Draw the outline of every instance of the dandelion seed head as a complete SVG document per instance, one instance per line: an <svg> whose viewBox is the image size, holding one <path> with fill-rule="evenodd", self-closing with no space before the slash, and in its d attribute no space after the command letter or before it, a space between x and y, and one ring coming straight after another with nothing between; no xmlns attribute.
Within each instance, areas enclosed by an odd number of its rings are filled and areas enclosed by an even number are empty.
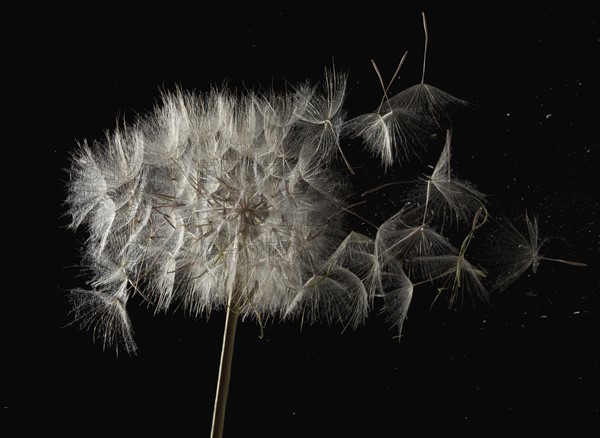
<svg viewBox="0 0 600 438"><path fill-rule="evenodd" d="M244 316L298 316L308 308L323 310L311 313L310 318L357 323L366 311L366 291L359 278L344 267L325 264L340 242L343 185L326 165L338 148L346 77L328 71L323 89L301 85L292 93L237 96L226 90L213 90L201 96L184 92L165 93L152 114L107 136L103 142L83 143L73 155L67 201L72 228L85 225L89 237L85 243L84 262L92 273L88 291L75 290L74 313L84 326L93 325L106 345L124 345L127 352L135 349L124 305L130 295L138 294L161 312L180 302L192 314L200 315L230 305Z"/></svg>

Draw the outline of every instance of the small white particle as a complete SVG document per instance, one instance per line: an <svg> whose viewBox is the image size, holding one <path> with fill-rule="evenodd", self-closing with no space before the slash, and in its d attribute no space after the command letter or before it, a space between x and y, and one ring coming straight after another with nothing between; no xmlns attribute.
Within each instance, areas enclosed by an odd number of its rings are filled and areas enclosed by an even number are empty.
<svg viewBox="0 0 600 438"><path fill-rule="evenodd" d="M553 116L552 115L551 113L548 114L544 117L547 119L548 119Z"/></svg>
<svg viewBox="0 0 600 438"><path fill-rule="evenodd" d="M580 311L574 311L573 314L575 315L580 314Z"/></svg>
<svg viewBox="0 0 600 438"><path fill-rule="evenodd" d="M546 318L549 316L545 315L541 315L540 318Z"/></svg>

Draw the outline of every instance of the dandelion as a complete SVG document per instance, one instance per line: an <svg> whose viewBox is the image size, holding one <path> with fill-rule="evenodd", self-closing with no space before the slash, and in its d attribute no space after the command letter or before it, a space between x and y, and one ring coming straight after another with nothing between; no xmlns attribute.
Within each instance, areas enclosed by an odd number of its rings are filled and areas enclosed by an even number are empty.
<svg viewBox="0 0 600 438"><path fill-rule="evenodd" d="M424 12L422 15L425 38L421 82L406 89L388 98L388 91L396 78L409 52L404 53L390 82L386 86L374 60L371 61L383 90L383 97L378 108L373 112L358 116L346 122L345 129L349 134L355 137L361 137L368 148L374 154L379 156L386 167L392 165L396 159L407 158L414 152L416 147L423 146L433 134L437 134L441 130L447 129L451 123L451 112L468 103L424 82L425 76L428 44L429 36Z"/></svg>
<svg viewBox="0 0 600 438"><path fill-rule="evenodd" d="M411 112L407 111L400 107L393 107L388 96L388 91L399 72L409 52L405 52L399 63L395 72L387 86L384 84L382 76L374 60L371 61L383 91L383 96L378 108L373 112L360 115L346 122L343 130L353 137L360 137L368 149L375 155L380 155L382 163L387 167L393 164L396 159L410 156L415 146L421 142L424 129L423 122Z"/></svg>
<svg viewBox="0 0 600 438"><path fill-rule="evenodd" d="M539 252L548 239L541 239L539 235L538 220L537 216L530 217L526 212L524 218L528 234L524 234L508 221L504 219L505 225L499 222L496 231L491 237L497 247L501 248L489 262L491 272L490 289L499 292L504 290L525 273L531 267L532 273L536 274L541 261L551 261L579 267L586 267L585 263L555 258L546 257Z"/></svg>
<svg viewBox="0 0 600 438"><path fill-rule="evenodd" d="M407 206L383 223L379 228L375 240L377 249L377 253L382 259L382 264L388 264L395 259L400 260L408 266L412 266L415 258L435 255L455 250L453 246L446 237L440 234L428 223L422 223L412 224L410 221L414 214L410 206Z"/></svg>
<svg viewBox="0 0 600 438"><path fill-rule="evenodd" d="M344 80L328 72L324 94L304 85L291 94L234 96L231 92L214 90L202 96L180 92L164 94L162 105L132 126L114 131L103 142L85 143L73 155L67 201L72 229L84 225L89 233L82 259L91 272L90 288L72 291L73 314L84 328L90 328L103 345L135 353L133 331L125 309L129 297L138 294L158 311L165 311L178 302L191 314L198 315L225 308L227 315L212 435L221 436L237 318L255 317L260 322L269 317L321 319L329 323L339 322L344 326L355 326L365 318L369 304L367 291L360 278L335 255L339 242L343 187L321 163L340 149L338 137L343 115L340 109L344 92Z"/></svg>
<svg viewBox="0 0 600 438"><path fill-rule="evenodd" d="M214 310L226 310L226 316L211 436L222 437L236 330L239 319L252 318L262 325L268 318L299 319L301 324L319 321L341 325L343 330L361 325L374 305L375 298L383 298L382 314L401 334L417 286L427 283L437 285L439 293L448 292L450 306L467 294L488 299L484 281L490 279L491 290L503 290L531 267L534 274L543 259L583 267L583 263L544 257L539 252L545 241L539 239L537 219L525 216L528 233L526 237L509 224L502 229L507 251L488 272L466 256L475 234L489 220L484 196L471 183L459 179L452 173L450 115L463 101L425 83L428 37L427 22L423 13L425 39L421 82L388 98L389 91L408 55L405 51L391 80L386 84L375 62L371 61L384 93L376 110L345 121L346 75L328 69L320 87L307 83L285 92L245 93L214 89L201 95L184 92L163 93L161 105L131 125L115 129L101 141L82 142L72 156L66 202L72 230L84 227L88 236L82 251L82 265L90 272L87 285L70 293L74 319L105 347L135 355L137 348L126 306L135 295L160 312L179 307L194 316L208 315ZM374 237L355 232L342 232L343 217L354 205L345 204L346 186L331 164L339 155L352 175L354 171L340 144L343 134L361 138L368 150L381 158L384 169L426 144L430 137L446 131L445 144L431 175L419 179L403 208L375 228ZM458 249L445 233L447 222L470 227ZM398 183L387 183L362 193L364 195Z"/></svg>
<svg viewBox="0 0 600 438"><path fill-rule="evenodd" d="M439 288L438 296L446 290L450 290L449 308L455 303L459 295L463 298L466 292L471 296L477 296L486 301L488 300L488 292L482 282L482 279L487 275L485 271L471 263L466 257L467 250L476 231L484 225L488 219L488 212L481 207L474 216L470 230L462 243L458 253L453 253L435 256L426 256L416 259L417 263L427 266L426 270L431 276L429 280L434 283L441 281L443 282L443 286Z"/></svg>
<svg viewBox="0 0 600 438"><path fill-rule="evenodd" d="M413 295L415 285L408 277L400 264L392 264L381 276L381 287L383 292L384 305L381 312L385 315L387 322L391 325L395 326L398 332L398 337L402 337L403 326L409 310Z"/></svg>
<svg viewBox="0 0 600 438"><path fill-rule="evenodd" d="M76 289L71 292L71 299L76 319L80 321L82 328L92 330L95 336L100 333L103 340L103 347L120 342L123 344L128 352L133 352L136 347L129 319L125 309L127 297L123 292L110 294L92 290Z"/></svg>
<svg viewBox="0 0 600 438"><path fill-rule="evenodd" d="M429 35L425 13L422 13L423 27L425 40L424 45L421 82L406 89L405 89L389 99L390 105L394 108L400 109L413 115L427 125L431 132L437 132L440 128L445 129L451 124L451 113L460 107L466 105L466 102L451 95L434 86L430 85L425 82L425 78Z"/></svg>
<svg viewBox="0 0 600 438"><path fill-rule="evenodd" d="M418 205L423 205L422 218L422 223L430 219L440 221L442 230L446 222L457 222L468 223L485 202L485 195L477 190L474 185L467 181L461 180L453 175L451 169L451 145L452 131L447 129L445 144L431 175L419 180L417 189L413 191L413 204ZM413 210L418 213L418 208Z"/></svg>
<svg viewBox="0 0 600 438"><path fill-rule="evenodd" d="M309 158L307 162L315 161L320 164L329 161L333 152L339 152L350 172L354 173L352 167L343 152L339 142L340 135L344 121L343 103L345 98L346 76L333 71L326 71L323 89L320 93L313 87L306 86L301 90L311 97L306 100L306 105L301 106L296 113L300 124L305 124L302 133L302 141L313 146L302 150Z"/></svg>

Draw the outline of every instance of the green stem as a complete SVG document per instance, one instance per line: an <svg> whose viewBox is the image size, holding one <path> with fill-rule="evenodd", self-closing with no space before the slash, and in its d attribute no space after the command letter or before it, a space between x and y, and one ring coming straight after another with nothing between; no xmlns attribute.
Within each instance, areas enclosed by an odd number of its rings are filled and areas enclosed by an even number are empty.
<svg viewBox="0 0 600 438"><path fill-rule="evenodd" d="M221 356L213 416L213 420L211 434L211 438L221 438L223 434L225 413L229 387L233 353L236 330L239 313L237 309L233 309L230 302L227 309Z"/></svg>

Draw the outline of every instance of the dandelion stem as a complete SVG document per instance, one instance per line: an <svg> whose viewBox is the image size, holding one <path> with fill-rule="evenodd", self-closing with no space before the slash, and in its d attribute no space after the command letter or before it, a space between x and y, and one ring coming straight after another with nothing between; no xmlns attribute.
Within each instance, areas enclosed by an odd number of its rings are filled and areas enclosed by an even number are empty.
<svg viewBox="0 0 600 438"><path fill-rule="evenodd" d="M212 426L211 434L211 438L221 438L223 434L225 413L229 387L232 361L235 337L237 324L239 313L237 309L227 306L226 318L225 325L219 371Z"/></svg>

